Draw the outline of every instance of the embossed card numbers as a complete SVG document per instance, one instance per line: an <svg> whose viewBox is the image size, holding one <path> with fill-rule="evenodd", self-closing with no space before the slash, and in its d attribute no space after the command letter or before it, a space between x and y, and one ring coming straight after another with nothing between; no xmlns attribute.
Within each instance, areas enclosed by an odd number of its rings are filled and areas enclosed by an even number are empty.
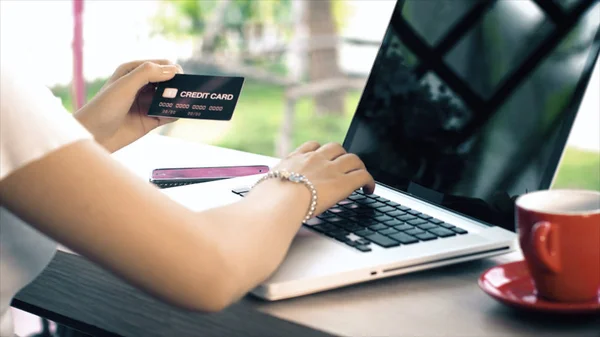
<svg viewBox="0 0 600 337"><path fill-rule="evenodd" d="M230 120L235 109L244 81L243 77L215 76L179 74L172 79L158 84L152 103L148 112L148 116L218 120Z"/></svg>

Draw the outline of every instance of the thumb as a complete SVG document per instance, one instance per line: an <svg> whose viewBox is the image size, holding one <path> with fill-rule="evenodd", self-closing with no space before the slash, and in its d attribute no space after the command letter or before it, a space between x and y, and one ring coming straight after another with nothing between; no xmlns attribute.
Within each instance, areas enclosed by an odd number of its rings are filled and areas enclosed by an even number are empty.
<svg viewBox="0 0 600 337"><path fill-rule="evenodd" d="M175 76L175 74L180 73L181 68L176 65L168 64L170 65L162 65L151 62L145 62L137 67L128 74L122 77L121 83L133 91L136 92L146 85L153 82L161 82L169 80Z"/></svg>

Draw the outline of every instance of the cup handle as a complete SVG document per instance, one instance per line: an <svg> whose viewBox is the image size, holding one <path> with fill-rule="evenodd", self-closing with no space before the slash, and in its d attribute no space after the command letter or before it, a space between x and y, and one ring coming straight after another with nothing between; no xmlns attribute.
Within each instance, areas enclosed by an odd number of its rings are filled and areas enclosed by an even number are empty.
<svg viewBox="0 0 600 337"><path fill-rule="evenodd" d="M535 254L542 265L548 270L554 273L558 273L561 270L558 251L558 236L555 228L550 222L542 221L537 223L533 226L532 233L532 243Z"/></svg>

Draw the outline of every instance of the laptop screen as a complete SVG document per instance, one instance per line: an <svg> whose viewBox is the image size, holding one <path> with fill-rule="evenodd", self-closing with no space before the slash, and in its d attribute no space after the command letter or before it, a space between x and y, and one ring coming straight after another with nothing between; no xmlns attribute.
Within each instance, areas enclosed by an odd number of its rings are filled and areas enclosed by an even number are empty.
<svg viewBox="0 0 600 337"><path fill-rule="evenodd" d="M519 1L399 0L396 5L344 143L346 150L359 156L379 183L484 222L514 231L514 201L517 196L530 191L549 188L566 142L572 124L598 54L600 5L594 1Z"/></svg>

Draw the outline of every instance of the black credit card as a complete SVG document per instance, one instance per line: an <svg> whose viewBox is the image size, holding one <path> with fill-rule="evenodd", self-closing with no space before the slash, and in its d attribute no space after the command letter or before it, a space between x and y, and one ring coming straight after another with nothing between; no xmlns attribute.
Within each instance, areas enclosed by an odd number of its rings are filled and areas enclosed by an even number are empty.
<svg viewBox="0 0 600 337"><path fill-rule="evenodd" d="M231 119L241 92L244 81L243 77L214 76L182 74L178 74L170 80L158 83L148 115L160 117L225 120Z"/></svg>

